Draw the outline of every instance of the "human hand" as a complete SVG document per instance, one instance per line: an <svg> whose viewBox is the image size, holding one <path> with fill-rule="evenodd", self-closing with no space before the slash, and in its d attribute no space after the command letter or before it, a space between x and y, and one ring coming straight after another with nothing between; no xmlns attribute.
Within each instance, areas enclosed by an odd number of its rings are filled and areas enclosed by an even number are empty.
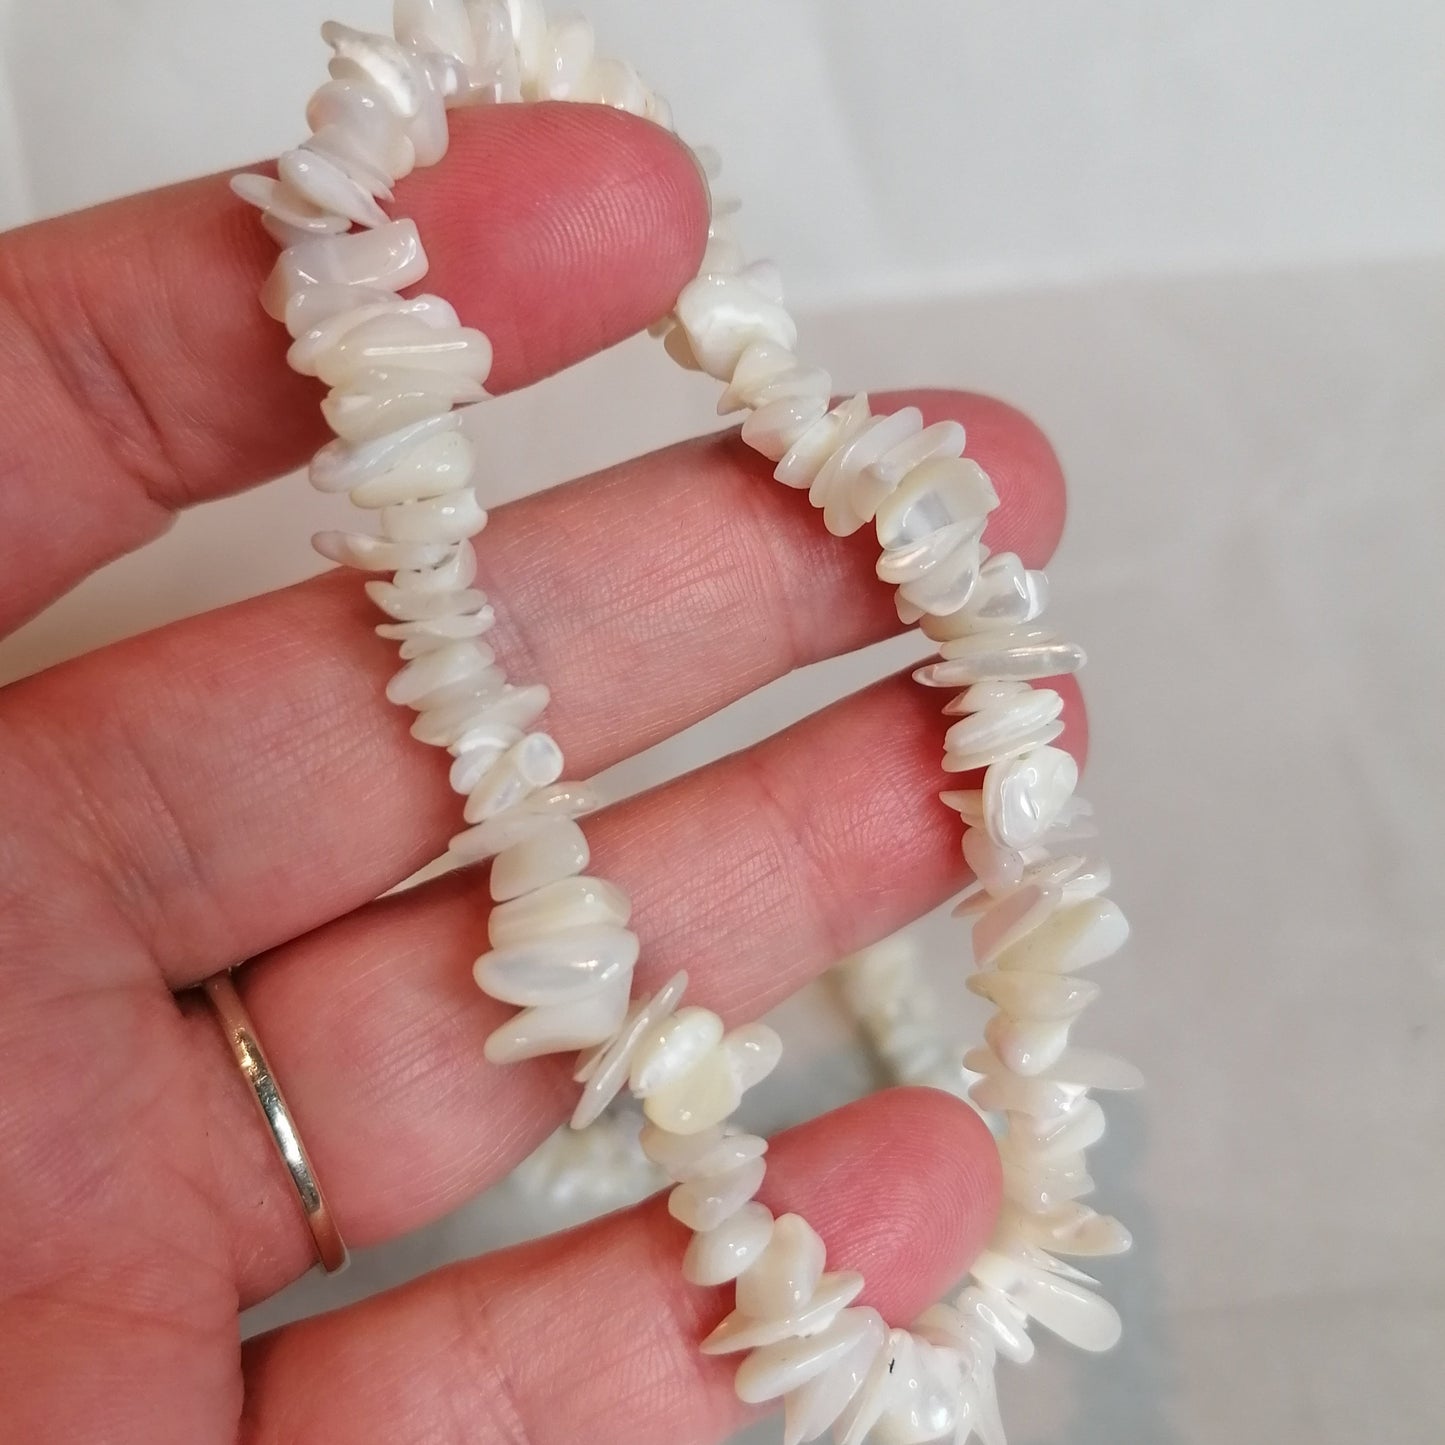
<svg viewBox="0 0 1445 1445"><path fill-rule="evenodd" d="M0 948L0 1436L33 1444L86 1441L567 1445L718 1440L743 1420L727 1362L698 1357L694 1344L726 1310L722 1291L690 1289L678 1273L687 1233L657 1200L566 1234L456 1266L356 1306L239 1346L235 1314L298 1277L314 1258L297 1201L214 1017L187 989L245 958L236 977L349 1243L374 1245L437 1218L509 1171L566 1115L576 1092L563 1059L494 1069L481 1044L508 1010L476 991L469 964L486 946L487 897L474 868L374 902L442 849L459 824L442 757L416 744L381 692L396 662L355 576L336 573L138 637L14 684L1 693ZM0 237L0 548L0 623L12 627L98 566L158 534L179 508L254 485L298 465L325 436L310 385L287 371L278 334L254 300L273 248L216 177ZM512 675L551 686L550 727L583 777L670 735L784 672L899 630L866 535L840 542L729 433L672 448L497 511L479 545L481 581L501 615L489 639ZM937 699L894 677L751 748L598 815L588 826L598 870L632 893L644 988L686 966L693 996L733 1021L759 1015L846 953L934 905L963 882L955 817L926 803L939 786ZM703 191L685 152L660 130L596 107L458 112L448 160L399 188L397 213L416 216L434 262L428 284L494 340L496 390L525 385L630 334L666 310L697 264L707 220ZM866 1272L869 1302L902 1322L955 1280L987 1234L999 1189L996 1156L976 1115L943 1094L900 1090L839 1111L776 1140L762 1199L807 1214L839 1266ZM1041 566L1062 525L1062 482L1047 443L1017 412L979 397L933 392L912 398L929 414L959 416L1002 498L989 539ZM1075 747L1082 721L1075 691L1064 685Z"/></svg>

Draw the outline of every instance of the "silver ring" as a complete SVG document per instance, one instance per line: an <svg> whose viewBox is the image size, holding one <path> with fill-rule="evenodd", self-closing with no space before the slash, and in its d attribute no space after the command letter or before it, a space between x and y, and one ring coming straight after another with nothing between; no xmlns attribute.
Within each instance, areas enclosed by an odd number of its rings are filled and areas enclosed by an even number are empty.
<svg viewBox="0 0 1445 1445"><path fill-rule="evenodd" d="M343 1269L350 1256L316 1175L284 1095L271 1070L251 1020L232 981L229 971L206 979L202 986L219 1018L235 1056L298 1195L322 1267L329 1274Z"/></svg>

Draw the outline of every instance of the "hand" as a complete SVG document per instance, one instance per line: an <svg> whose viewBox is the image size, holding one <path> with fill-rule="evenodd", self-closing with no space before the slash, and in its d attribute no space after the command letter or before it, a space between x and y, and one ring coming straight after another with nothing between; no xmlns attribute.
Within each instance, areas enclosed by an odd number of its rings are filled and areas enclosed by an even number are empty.
<svg viewBox="0 0 1445 1445"><path fill-rule="evenodd" d="M102 649L0 693L0 1059L0 1435L22 1442L470 1445L717 1441L742 1421L728 1362L701 1359L694 1344L728 1307L723 1292L689 1289L678 1274L687 1235L657 1200L569 1233L459 1265L373 1300L238 1346L236 1314L306 1271L313 1251L296 1199L214 1017L189 989L211 973L250 958L236 976L349 1243L372 1246L433 1220L509 1172L572 1108L567 1059L492 1069L481 1043L508 1011L476 991L469 964L485 947L487 896L475 869L374 901L442 849L459 822L442 755L416 744L381 690L396 662L355 574L332 574ZM255 302L273 247L217 177L0 237L0 620L11 627L106 561L155 537L177 510L299 466L323 437L314 390L284 367L284 339ZM580 778L654 743L794 667L855 648L899 629L866 532L842 543L730 433L674 447L499 510L480 541L481 581L501 614L493 640L511 675L553 688L548 722ZM757 1016L848 952L926 910L963 882L955 817L929 800L940 784L938 698L895 676L745 751L601 814L589 826L597 870L633 894L645 987L686 966L693 996L734 1020ZM664 133L611 111L569 106L459 113L445 164L402 185L396 213L416 216L434 261L428 283L495 341L495 389L526 385L632 333L666 310L702 252L706 201L688 156ZM806 1214L891 1320L906 1321L956 1279L988 1231L1000 1186L989 1136L967 1107L941 1094L906 1090L856 1104L777 1139L762 1198ZM1062 525L1062 482L1047 443L1018 413L979 397L933 392L915 398L928 413L958 415L1003 498L990 539L1041 565Z"/></svg>

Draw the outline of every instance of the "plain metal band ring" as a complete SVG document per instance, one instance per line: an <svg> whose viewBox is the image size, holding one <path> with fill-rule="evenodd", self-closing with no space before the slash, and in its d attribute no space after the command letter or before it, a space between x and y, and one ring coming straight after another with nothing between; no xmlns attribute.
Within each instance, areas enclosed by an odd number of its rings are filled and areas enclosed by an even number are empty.
<svg viewBox="0 0 1445 1445"><path fill-rule="evenodd" d="M313 1239L318 1259L327 1273L335 1273L347 1264L349 1256L282 1091L271 1070L253 1024L232 981L229 971L209 977L202 985L223 1026L224 1032L295 1188Z"/></svg>

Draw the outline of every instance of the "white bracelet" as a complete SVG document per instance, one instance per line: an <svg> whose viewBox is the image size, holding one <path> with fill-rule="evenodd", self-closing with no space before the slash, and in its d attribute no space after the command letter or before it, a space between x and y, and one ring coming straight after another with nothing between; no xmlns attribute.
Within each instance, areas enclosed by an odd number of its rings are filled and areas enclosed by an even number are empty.
<svg viewBox="0 0 1445 1445"><path fill-rule="evenodd" d="M997 497L952 420L925 427L916 408L875 417L864 394L832 405L829 375L796 359L796 330L771 265L747 264L716 206L702 268L661 328L673 357L726 383L719 413L746 411L741 437L774 464L777 481L807 491L835 535L873 525L882 545L877 575L897 588L898 614L939 644L939 659L914 673L921 683L950 690L944 771L983 774L981 787L941 794L967 825L963 853L979 884L956 911L973 916L974 991L996 1006L982 1046L965 1055L977 1107L1000 1117L1005 1202L992 1239L959 1295L898 1329L855 1301L863 1278L826 1269L824 1242L798 1215L775 1217L754 1198L764 1177L766 1141L727 1128L742 1095L776 1066L782 1043L763 1023L727 1030L713 1011L683 1004L684 974L634 1003L630 986L639 948L625 894L586 872L589 846L576 820L594 805L588 788L563 782L561 749L534 726L548 702L545 686L508 683L485 641L494 612L477 589L471 540L486 520L469 485L475 459L457 409L484 399L492 346L439 297L398 295L426 275L427 257L414 225L384 212L393 181L445 154L448 106L550 99L605 103L670 127L669 108L622 62L598 58L585 21L548 23L537 0L396 0L395 38L327 24L331 77L309 104L310 138L279 160L279 179L239 175L232 184L284 248L262 295L267 311L291 331L290 364L332 387L322 408L337 437L312 460L311 481L378 513L380 534L323 533L316 548L340 564L394 575L365 584L404 660L386 695L414 711L413 735L449 753L468 828L451 841L458 861L491 860L490 950L474 966L480 987L521 1009L486 1042L494 1064L580 1050L575 1128L594 1122L624 1086L642 1103L644 1152L674 1180L669 1211L695 1232L682 1269L695 1285L736 1284L736 1308L701 1345L706 1354L741 1353L736 1392L752 1404L784 1399L788 1442L812 1440L832 1426L837 1442L1003 1441L993 1379L996 1356L1028 1360L1032 1319L1090 1351L1113 1345L1119 1316L1062 1257L1119 1253L1130 1244L1124 1227L1077 1201L1092 1188L1082 1153L1105 1129L1089 1090L1137 1087L1131 1066L1069 1045L1070 1026L1099 990L1076 972L1117 952L1129 932L1102 863L1056 850L1087 829L1073 758L1056 747L1063 699L1032 681L1079 668L1082 652L1036 624L1047 597L1044 578L1007 553L990 556L981 536Z"/></svg>

